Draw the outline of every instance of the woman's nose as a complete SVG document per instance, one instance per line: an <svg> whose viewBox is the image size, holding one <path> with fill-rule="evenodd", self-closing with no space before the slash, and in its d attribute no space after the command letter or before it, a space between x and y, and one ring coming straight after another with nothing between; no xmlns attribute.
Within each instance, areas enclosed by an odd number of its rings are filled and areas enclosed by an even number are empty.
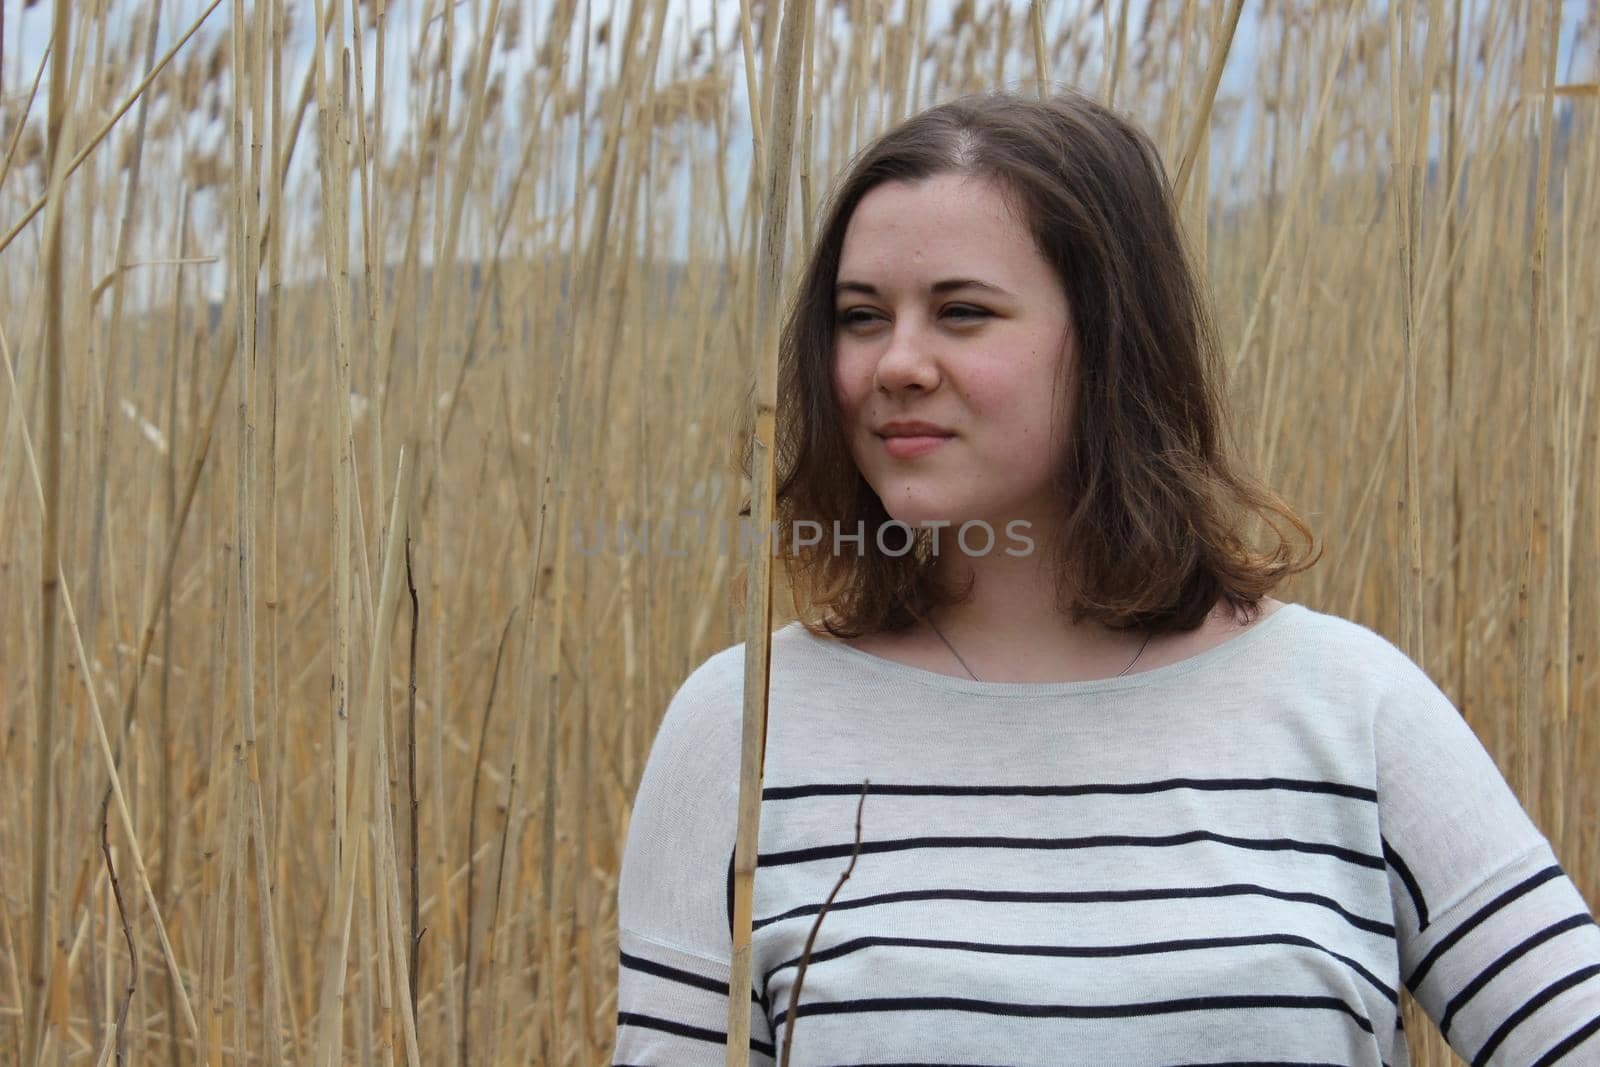
<svg viewBox="0 0 1600 1067"><path fill-rule="evenodd" d="M939 369L927 339L912 321L902 320L894 325L893 332L881 353L875 369L875 385L881 391L892 394L912 389L919 389L926 392L936 388L940 380Z"/></svg>

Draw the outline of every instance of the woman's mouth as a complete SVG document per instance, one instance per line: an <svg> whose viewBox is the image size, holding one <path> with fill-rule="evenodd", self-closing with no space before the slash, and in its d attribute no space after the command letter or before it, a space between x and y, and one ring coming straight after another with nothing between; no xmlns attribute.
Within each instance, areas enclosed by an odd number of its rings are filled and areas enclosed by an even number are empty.
<svg viewBox="0 0 1600 1067"><path fill-rule="evenodd" d="M885 450L892 456L899 459L908 459L918 457L931 452L950 439L950 435L917 435L915 436L887 436L883 438Z"/></svg>

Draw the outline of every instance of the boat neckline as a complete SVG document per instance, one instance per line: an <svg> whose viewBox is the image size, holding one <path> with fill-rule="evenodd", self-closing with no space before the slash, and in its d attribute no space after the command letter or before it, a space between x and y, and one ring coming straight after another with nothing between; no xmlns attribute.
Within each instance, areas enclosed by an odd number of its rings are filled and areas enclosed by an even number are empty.
<svg viewBox="0 0 1600 1067"><path fill-rule="evenodd" d="M1195 673L1232 658L1283 627L1282 619L1302 619L1310 610L1295 602L1285 602L1281 607L1225 641L1177 661L1127 675L1095 679L1037 682L983 681L953 676L893 660L846 645L841 639L814 636L797 619L778 632L789 632L819 647L825 653L892 679L963 694L1005 696L1054 696L1142 689Z"/></svg>

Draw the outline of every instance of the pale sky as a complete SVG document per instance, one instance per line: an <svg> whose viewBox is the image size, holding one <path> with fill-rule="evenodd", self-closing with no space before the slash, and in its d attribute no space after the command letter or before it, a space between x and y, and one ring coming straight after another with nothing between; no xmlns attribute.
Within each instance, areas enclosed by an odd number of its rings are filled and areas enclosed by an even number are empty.
<svg viewBox="0 0 1600 1067"><path fill-rule="evenodd" d="M407 71L406 58L415 46L425 4L422 0L391 0L388 9L385 140L391 151L414 134L421 93ZM24 11L21 0L2 0L4 56L0 73L8 106L15 108L24 96L48 41L53 3L45 0ZM683 42L711 26L714 4L719 38L725 42L737 31L739 0L670 0L659 75L664 81L683 72L679 55ZM521 31L513 49L496 48L492 68L502 73L507 101L516 101L550 17L553 0L504 0L502 21L511 7L519 10ZM1270 58L1260 55L1256 2L1247 6L1224 72L1221 95L1239 97L1247 108L1256 105L1251 82L1258 64ZM750 156L742 60L737 52L729 77L734 97L730 150L725 162L731 191L741 191ZM1574 30L1583 15L1583 0L1564 0L1560 80L1594 80L1596 42L1576 40ZM1046 5L1047 38L1059 27L1081 20L1081 33L1090 37L1091 83L1079 87L1098 92L1099 75L1092 58L1102 55L1101 16L1085 17L1091 0L1049 0ZM297 85L312 51L313 0L290 0L292 80ZM163 0L158 55L204 10L205 0ZM457 71L464 68L471 53L481 0L459 0L453 9ZM234 0L225 0L187 49L204 56L227 42ZM113 41L124 41L139 28L147 0L109 0L108 24ZM229 114L225 108L219 122L191 115L195 142L227 159L229 150ZM315 196L314 140L303 135L290 183ZM946 25L955 0L928 0L926 24L930 39ZM1213 178L1224 190L1230 150L1236 155L1243 146L1214 145L1212 165ZM375 34L367 33L363 40L369 99L375 92ZM626 19L624 0L595 3L593 16L596 27L616 7L618 24ZM512 167L524 136L515 127L499 150ZM0 202L0 215L16 213L21 195L38 195L12 186ZM1018 79L1032 76L1031 64L1020 49L1007 74ZM1132 33L1139 27L1148 0L1132 0L1128 24ZM1019 0L1012 5L1020 42L1028 5ZM615 62L617 48L594 49L593 62ZM902 18L905 0L886 0L892 18ZM43 89L33 111L42 125ZM143 45L134 49L136 66L143 67ZM695 191L681 187L686 210ZM580 42L582 11L573 38ZM573 48L569 62L575 66L578 50ZM133 114L122 120L131 129Z"/></svg>

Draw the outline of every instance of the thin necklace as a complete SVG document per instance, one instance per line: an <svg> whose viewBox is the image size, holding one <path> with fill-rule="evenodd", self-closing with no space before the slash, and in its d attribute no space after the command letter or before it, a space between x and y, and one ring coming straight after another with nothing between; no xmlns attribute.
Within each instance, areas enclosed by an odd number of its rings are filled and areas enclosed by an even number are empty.
<svg viewBox="0 0 1600 1067"><path fill-rule="evenodd" d="M926 620L943 643L975 682L980 680L929 616ZM1147 646L1153 633L1147 633L1143 642L1133 658L1115 677L1121 677L1127 674L1138 660Z"/></svg>

